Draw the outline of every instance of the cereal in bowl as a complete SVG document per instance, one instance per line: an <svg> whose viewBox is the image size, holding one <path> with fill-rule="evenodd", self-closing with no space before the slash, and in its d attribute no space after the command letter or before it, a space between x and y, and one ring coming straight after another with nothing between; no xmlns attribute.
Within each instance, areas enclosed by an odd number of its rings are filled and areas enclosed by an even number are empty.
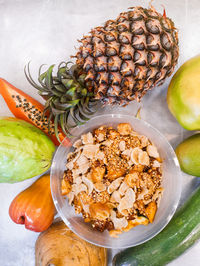
<svg viewBox="0 0 200 266"><path fill-rule="evenodd" d="M67 195L69 204L74 206L76 213L82 213L85 222L90 222L94 228L100 231L109 230L111 236L116 237L119 233L130 230L131 228L141 224L146 225L153 222L162 195L163 189L161 186L162 176L162 161L155 145L145 136L134 131L129 123L120 123L116 128L105 126L101 126L93 131L83 135L73 145L74 151L68 154L66 168L62 181L61 186L62 195Z"/></svg>

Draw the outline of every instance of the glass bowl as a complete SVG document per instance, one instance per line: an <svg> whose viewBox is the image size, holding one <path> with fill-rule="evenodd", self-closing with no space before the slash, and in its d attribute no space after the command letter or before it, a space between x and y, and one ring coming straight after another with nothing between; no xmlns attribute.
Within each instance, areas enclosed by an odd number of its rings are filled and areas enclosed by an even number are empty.
<svg viewBox="0 0 200 266"><path fill-rule="evenodd" d="M93 229L90 223L85 223L81 215L76 214L73 207L68 204L68 199L61 195L61 182L67 159L67 154L74 149L71 147L67 147L61 144L57 150L53 160L51 171L51 190L55 206L59 214L67 226L76 234L80 237L89 242L96 245L108 248L125 248L138 245L152 238L162 230L168 223L172 217L177 207L180 197L182 179L178 161L174 151L170 144L160 132L144 121L128 115L110 114L97 116L82 126L74 128L71 133L76 137L71 139L72 144L83 134L96 128L102 125L116 126L118 123L127 122L131 124L134 130L148 137L157 147L161 157L163 160L163 178L162 187L164 187L164 192L153 223L146 225L139 225L127 232L121 233L117 239L110 236L107 230L102 233Z"/></svg>

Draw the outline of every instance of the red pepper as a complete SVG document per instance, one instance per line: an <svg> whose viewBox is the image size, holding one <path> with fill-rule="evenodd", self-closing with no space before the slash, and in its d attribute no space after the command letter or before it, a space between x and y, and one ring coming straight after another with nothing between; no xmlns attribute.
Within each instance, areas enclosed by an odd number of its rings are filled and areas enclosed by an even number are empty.
<svg viewBox="0 0 200 266"><path fill-rule="evenodd" d="M51 134L49 134L48 123L48 114L45 115L44 120L42 117L43 112L45 107L39 102L33 98L17 88L12 85L5 80L1 78L0 79L0 93L3 97L8 106L8 107L15 117L26 121L29 122L39 128L51 138L55 145L59 145L60 144L58 140L55 135L53 123L51 121L50 124L50 130ZM59 127L58 132L58 136L61 142L62 141L66 136ZM67 138L64 144L66 146L70 145L70 142Z"/></svg>

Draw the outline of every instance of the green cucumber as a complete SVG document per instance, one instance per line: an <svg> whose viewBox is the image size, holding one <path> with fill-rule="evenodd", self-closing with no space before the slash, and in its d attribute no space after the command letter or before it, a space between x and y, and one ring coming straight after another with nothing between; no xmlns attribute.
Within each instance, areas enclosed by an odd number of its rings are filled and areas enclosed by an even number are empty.
<svg viewBox="0 0 200 266"><path fill-rule="evenodd" d="M165 265L171 261L176 258L197 241L200 237L200 186L186 203L182 206L169 223L164 230L152 239L145 243L138 246L127 249L119 253L114 257L113 262L113 266L143 266L141 265L150 266L160 266Z"/></svg>

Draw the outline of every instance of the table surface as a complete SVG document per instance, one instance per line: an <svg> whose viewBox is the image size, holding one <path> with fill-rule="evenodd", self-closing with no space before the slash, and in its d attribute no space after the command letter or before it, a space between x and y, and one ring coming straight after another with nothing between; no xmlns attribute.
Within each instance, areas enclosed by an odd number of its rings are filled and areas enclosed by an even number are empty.
<svg viewBox="0 0 200 266"><path fill-rule="evenodd" d="M75 46L78 47L77 39L80 39L82 35L87 33L92 27L100 25L108 19L114 18L121 12L127 10L128 7L137 5L148 6L149 1L121 0L83 0L37 0L33 1L19 0L0 0L0 76L32 96L42 102L41 98L33 88L31 88L25 78L23 71L24 66L31 60L31 68L36 77L38 68L42 63L51 64L57 64L62 61L67 60L75 53ZM14 224L9 218L8 213L9 204L16 195L25 188L29 186L37 177L17 184L0 184L0 266L34 266L34 247L38 234L27 230L22 226ZM186 137L192 134L192 132L187 132L181 128L169 112L166 103L166 95L167 89L170 79L168 79L162 87L156 88L145 96L140 104L136 103L131 103L127 108L118 108L120 107L102 109L100 113L121 113L134 115L140 105L142 107L141 114L142 118L154 126L163 133L174 147ZM163 1L156 0L153 4L161 13L164 6L169 17L173 18L176 26L179 30L180 50L179 66L189 58L199 53L200 31L196 29L200 22L200 4L199 0L161 0ZM195 266L200 265L200 242L188 251L177 259L170 263L171 266ZM186 199L199 184L199 180L194 177L183 174L183 179L182 194L180 204ZM0 116L12 116L2 98L0 96ZM111 266L112 256L116 251L110 251L109 262Z"/></svg>

